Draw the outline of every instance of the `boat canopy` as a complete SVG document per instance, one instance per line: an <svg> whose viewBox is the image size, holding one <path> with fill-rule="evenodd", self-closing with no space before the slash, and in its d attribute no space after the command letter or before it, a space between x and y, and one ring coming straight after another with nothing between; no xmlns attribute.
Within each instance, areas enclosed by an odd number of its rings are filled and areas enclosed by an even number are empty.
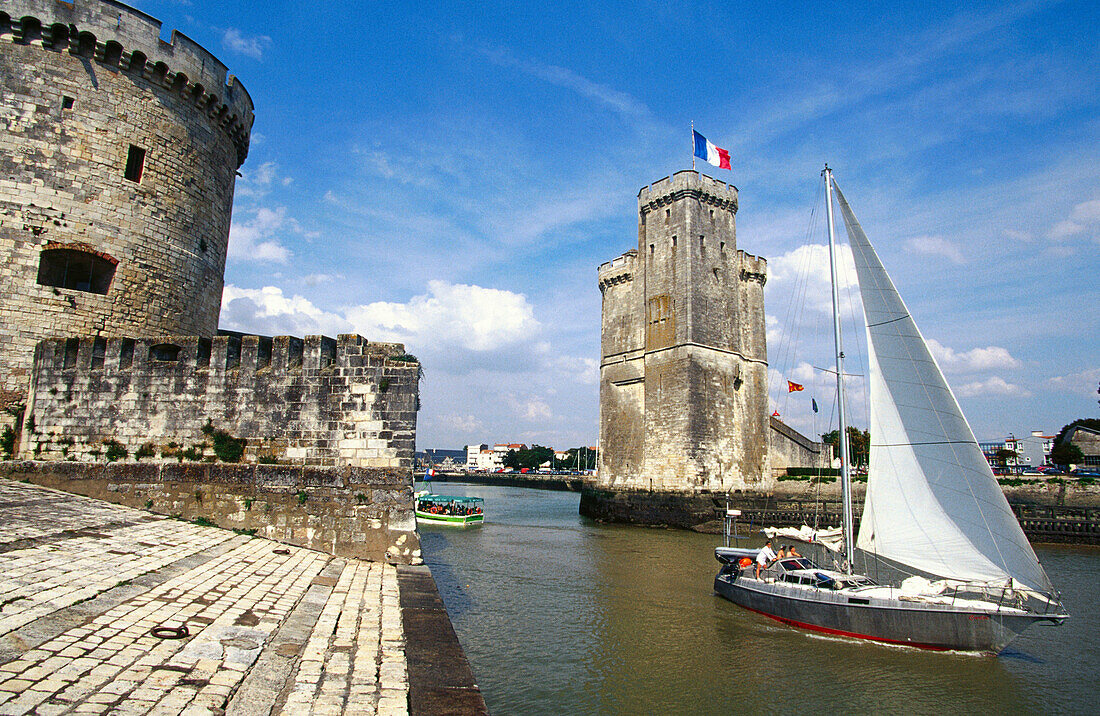
<svg viewBox="0 0 1100 716"><path fill-rule="evenodd" d="M426 502L442 504L478 504L484 502L483 498L477 497L454 496L431 494L417 495L417 499L421 502Z"/></svg>

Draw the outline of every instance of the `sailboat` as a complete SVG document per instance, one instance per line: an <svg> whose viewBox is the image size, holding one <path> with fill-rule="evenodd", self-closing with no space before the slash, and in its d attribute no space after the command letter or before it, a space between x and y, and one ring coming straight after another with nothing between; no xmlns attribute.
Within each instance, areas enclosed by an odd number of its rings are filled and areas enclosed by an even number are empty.
<svg viewBox="0 0 1100 716"><path fill-rule="evenodd" d="M744 607L793 626L841 636L933 649L996 653L1034 622L1061 623L1069 617L1007 502L953 394L919 330L827 166L822 173L825 181L832 281L840 435L847 438L844 392L843 346L839 317L833 201L834 190L853 254L865 318L869 365L871 443L867 491L857 540L854 536L847 439L841 439L844 555L830 570L802 556L779 559L760 572L755 567L757 550L717 547L715 556L723 565L714 582L715 593ZM891 574L891 584L854 571L857 547L866 572Z"/></svg>

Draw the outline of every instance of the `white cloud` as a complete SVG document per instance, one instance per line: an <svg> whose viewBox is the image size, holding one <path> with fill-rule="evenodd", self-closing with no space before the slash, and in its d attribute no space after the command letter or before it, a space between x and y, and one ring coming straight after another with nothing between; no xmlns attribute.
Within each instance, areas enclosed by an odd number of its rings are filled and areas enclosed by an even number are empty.
<svg viewBox="0 0 1100 716"><path fill-rule="evenodd" d="M1032 393L1017 385L1011 384L996 375L983 381L976 381L964 384L958 387L955 392L960 397L967 398L981 396L1029 397Z"/></svg>
<svg viewBox="0 0 1100 716"><path fill-rule="evenodd" d="M768 260L768 280L765 286L767 304L774 311L778 309L786 310L793 320L797 320L797 315L806 309L832 315L832 293L828 246L819 244L806 244ZM854 261L850 249L845 245L837 246L838 275L843 315L847 315L858 294L858 284L856 277Z"/></svg>
<svg viewBox="0 0 1100 716"><path fill-rule="evenodd" d="M990 346L983 348L977 348L964 352L958 352L951 348L943 345L934 339L927 339L926 344L940 366L945 372L968 373L999 369L1013 369L1022 367L1022 363L1011 356L1007 349L996 346Z"/></svg>
<svg viewBox="0 0 1100 716"><path fill-rule="evenodd" d="M278 166L273 160L261 164L252 171L244 170L241 177L237 180L234 190L235 196L259 199L269 193L272 183L279 178ZM285 187L288 182L289 176L280 181Z"/></svg>
<svg viewBox="0 0 1100 716"><path fill-rule="evenodd" d="M552 412L550 407L546 402L539 398L529 397L518 397L511 394L509 401L516 416L522 419L532 421L548 421L552 419Z"/></svg>
<svg viewBox="0 0 1100 716"><path fill-rule="evenodd" d="M568 378L582 384L595 385L599 379L599 361L593 358L589 358L552 354L547 357L547 366Z"/></svg>
<svg viewBox="0 0 1100 716"><path fill-rule="evenodd" d="M578 94L620 114L625 117L635 119L650 119L651 113L646 105L629 94L590 80L564 67L539 63L519 58L505 48L482 47L478 50L486 58L499 66L512 68L557 86L574 91Z"/></svg>
<svg viewBox="0 0 1100 716"><path fill-rule="evenodd" d="M292 335L301 336L315 334L335 335L352 331L352 327L342 316L321 310L306 298L298 295L286 297L280 288L269 286L259 289L244 289L231 284L224 287L220 325L228 329L267 335Z"/></svg>
<svg viewBox="0 0 1100 716"><path fill-rule="evenodd" d="M476 435L482 433L485 428L483 422L475 416L471 414L462 415L460 414L448 414L440 417L439 421L444 424L463 434L472 435Z"/></svg>
<svg viewBox="0 0 1100 716"><path fill-rule="evenodd" d="M222 39L223 46L229 50L252 58L257 60L261 60L264 52L273 45L270 37L261 35L250 37L243 36L241 31L232 27L225 30Z"/></svg>
<svg viewBox="0 0 1100 716"><path fill-rule="evenodd" d="M1076 373L1052 378L1047 381L1049 386L1053 389L1079 395L1096 396L1100 399L1097 395L1098 386L1100 386L1100 368L1092 368Z"/></svg>
<svg viewBox="0 0 1100 716"><path fill-rule="evenodd" d="M415 296L405 303L379 302L347 308L338 313L322 310L308 299L298 295L287 297L279 287L269 286L259 289L244 289L228 284L223 293L223 323L230 329L270 333L274 330L299 334L356 332L373 341L399 342L419 346L430 346L436 352L458 349L480 352L493 351L526 341L535 336L540 327L525 296L508 291L431 280L426 294Z"/></svg>
<svg viewBox="0 0 1100 716"><path fill-rule="evenodd" d="M1063 239L1083 233L1091 229L1095 231L1095 225L1100 223L1100 198L1083 202L1074 206L1068 219L1058 221L1051 229L1048 234L1050 238L1058 240Z"/></svg>
<svg viewBox="0 0 1100 716"><path fill-rule="evenodd" d="M287 228L297 230L297 223L288 218L284 206L275 209L261 208L256 211L251 218L246 220L234 219L231 225L228 255L229 259L240 261L251 261L270 262L286 264L291 255L290 250L280 242L276 235L281 230Z"/></svg>
<svg viewBox="0 0 1100 716"><path fill-rule="evenodd" d="M911 239L906 242L906 249L914 253L943 257L957 264L964 264L966 260L959 248L950 242L938 236L922 236Z"/></svg>
<svg viewBox="0 0 1100 716"><path fill-rule="evenodd" d="M374 340L400 341L419 345L432 344L457 346L470 351L490 351L531 338L541 326L534 317L533 308L524 295L507 291L435 280L428 283L428 294L416 295L406 303L378 302L347 309L346 316L362 334Z"/></svg>
<svg viewBox="0 0 1100 716"><path fill-rule="evenodd" d="M345 277L341 274L311 273L301 278L301 283L308 287L314 287L331 283L337 280L341 280Z"/></svg>

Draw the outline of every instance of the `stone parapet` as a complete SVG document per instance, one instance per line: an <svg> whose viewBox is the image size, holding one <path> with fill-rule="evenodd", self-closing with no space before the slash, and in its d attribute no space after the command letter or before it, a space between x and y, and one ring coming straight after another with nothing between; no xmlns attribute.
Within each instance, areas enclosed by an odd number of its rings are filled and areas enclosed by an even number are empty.
<svg viewBox="0 0 1100 716"><path fill-rule="evenodd" d="M400 344L370 342L357 335L292 337L231 334L214 337L168 336L153 338L74 338L42 341L38 344L21 442L21 456L39 459L94 461L103 457L113 441L129 456L143 455L146 459L174 461L186 455L215 460L217 452L211 436L216 429L245 441L244 460L311 465L412 468L420 365Z"/></svg>
<svg viewBox="0 0 1100 716"><path fill-rule="evenodd" d="M421 562L413 505L412 474L406 470L298 467L271 465L236 465L193 463L167 464L100 464L20 461L0 463L0 476L191 521L196 520L343 557L408 564Z"/></svg>
<svg viewBox="0 0 1100 716"><path fill-rule="evenodd" d="M692 170L683 170L643 188L638 193L639 211L642 216L685 198L693 198L704 204L735 213L738 208L738 189L734 186Z"/></svg>
<svg viewBox="0 0 1100 716"><path fill-rule="evenodd" d="M143 81L156 84L177 92L193 105L196 114L204 117L232 137L238 151L237 164L242 164L248 152L249 134L254 120L252 99L237 78L228 74L227 67L210 52L177 30L172 30L170 43L161 39L162 25L160 21L136 9L112 0L77 0L71 4L54 0L9 0L0 14L0 37L16 43L35 46L57 53L63 52L95 61L110 68L122 70Z"/></svg>

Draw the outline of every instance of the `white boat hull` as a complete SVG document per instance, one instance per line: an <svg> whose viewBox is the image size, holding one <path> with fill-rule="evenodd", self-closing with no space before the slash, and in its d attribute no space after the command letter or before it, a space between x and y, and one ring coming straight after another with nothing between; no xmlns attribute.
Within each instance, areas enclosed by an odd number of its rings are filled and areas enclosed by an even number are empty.
<svg viewBox="0 0 1100 716"><path fill-rule="evenodd" d="M724 570L715 578L714 589L717 594L745 608L792 626L833 635L936 650L951 650L995 654L1037 620L1059 623L1066 618L1064 614L1039 615L1020 611L958 608L946 605L859 596L843 591L808 589L781 583L772 583L728 573Z"/></svg>

